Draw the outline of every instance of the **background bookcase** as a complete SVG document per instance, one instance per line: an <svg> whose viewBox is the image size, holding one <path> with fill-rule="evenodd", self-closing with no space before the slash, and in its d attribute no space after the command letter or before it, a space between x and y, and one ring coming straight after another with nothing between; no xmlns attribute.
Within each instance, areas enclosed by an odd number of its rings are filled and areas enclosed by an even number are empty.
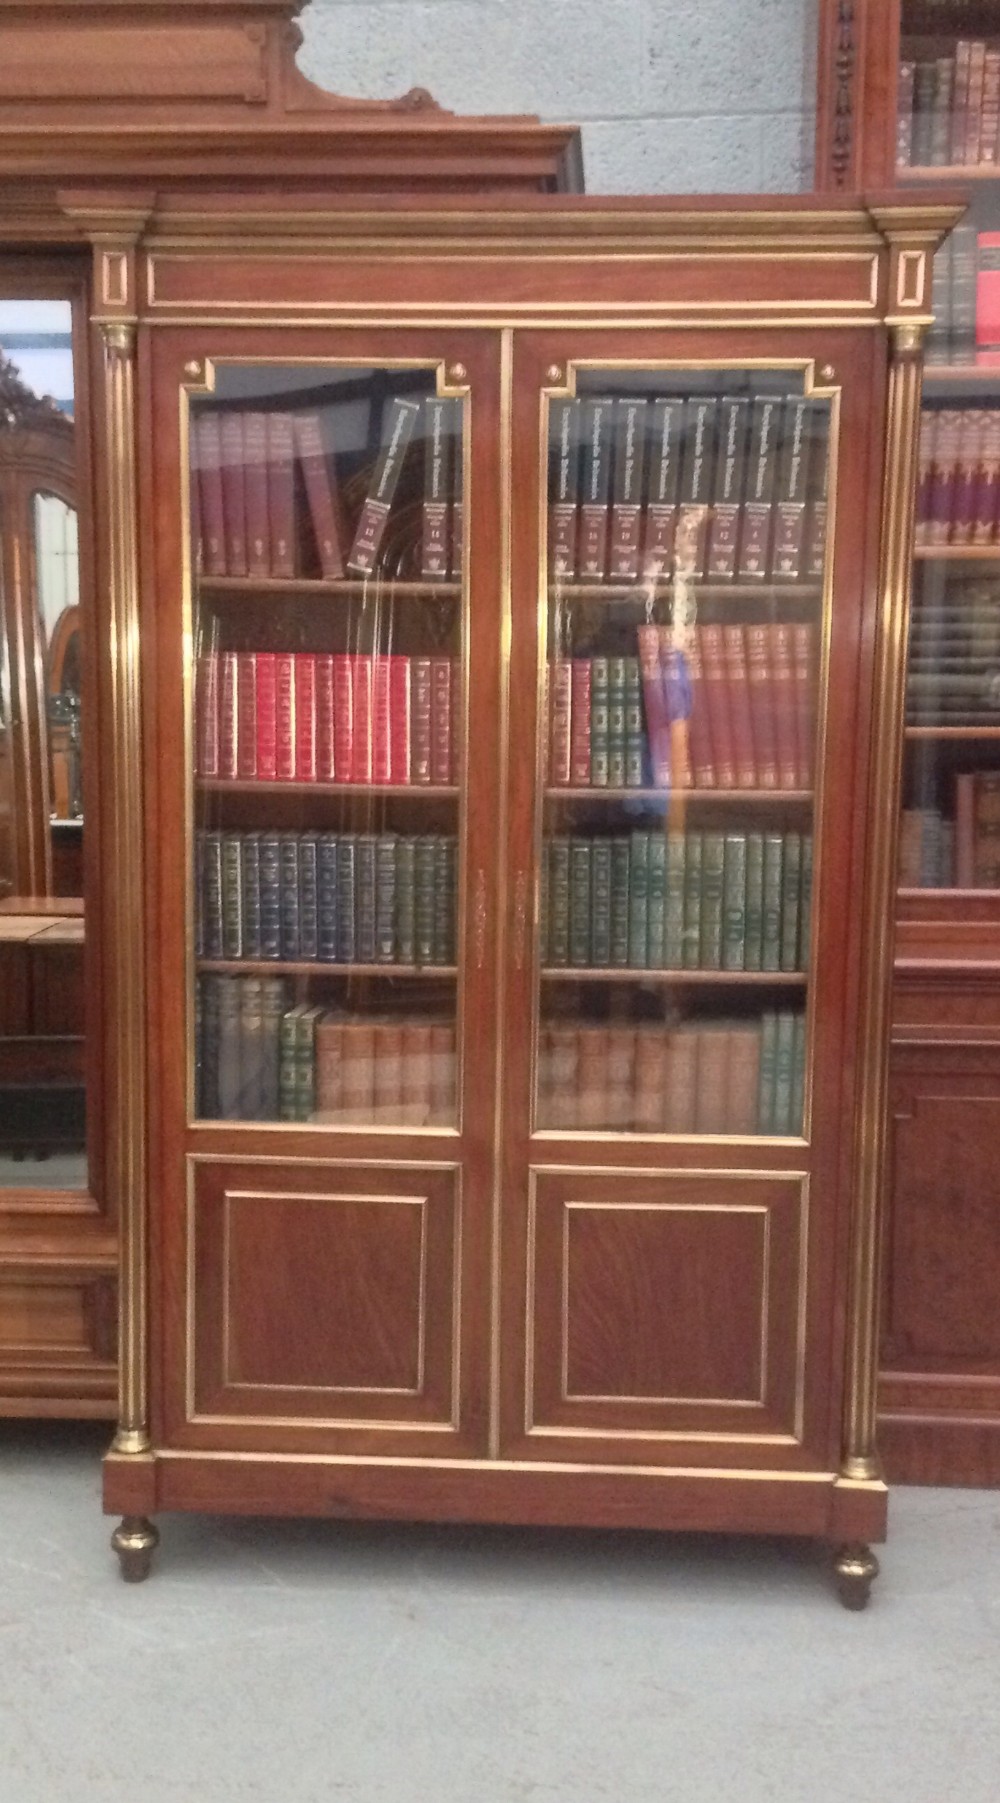
<svg viewBox="0 0 1000 1803"><path fill-rule="evenodd" d="M886 1223L881 1439L889 1475L918 1482L1000 1483L1000 1341L995 1297L1000 1276L1000 1199L990 1153L1000 1121L1000 868L993 856L1000 771L1000 543L995 514L995 424L1000 403L1000 326L995 307L994 236L1000 223L1000 172L997 119L1000 72L1000 6L977 1L895 0L893 4L827 5L822 10L816 179L825 188L872 184L964 186L969 210L935 259L924 390L905 729L892 1054L892 1164Z"/></svg>

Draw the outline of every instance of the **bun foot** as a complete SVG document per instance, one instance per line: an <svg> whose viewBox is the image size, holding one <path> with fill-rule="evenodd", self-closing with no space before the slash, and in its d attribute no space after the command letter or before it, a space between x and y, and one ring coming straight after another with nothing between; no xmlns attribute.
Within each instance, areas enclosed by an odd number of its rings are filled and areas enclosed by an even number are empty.
<svg viewBox="0 0 1000 1803"><path fill-rule="evenodd" d="M839 1598L844 1607L854 1611L863 1610L868 1604L872 1584L879 1571L879 1565L876 1557L867 1545L855 1543L843 1547L837 1552L834 1563L835 1576Z"/></svg>
<svg viewBox="0 0 1000 1803"><path fill-rule="evenodd" d="M125 1582L135 1583L143 1581L150 1575L153 1554L159 1541L158 1529L147 1518L125 1516L111 1537L111 1545L119 1560L121 1576Z"/></svg>

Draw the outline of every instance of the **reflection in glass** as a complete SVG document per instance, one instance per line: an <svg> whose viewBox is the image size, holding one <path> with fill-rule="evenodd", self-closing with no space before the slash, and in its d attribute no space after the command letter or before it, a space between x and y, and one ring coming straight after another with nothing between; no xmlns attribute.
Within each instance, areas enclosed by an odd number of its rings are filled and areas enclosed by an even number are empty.
<svg viewBox="0 0 1000 1803"><path fill-rule="evenodd" d="M189 435L194 617L193 773L194 1110L204 1118L401 1126L457 1124L456 1034L463 717L462 403L438 393L433 369L222 364L211 395L192 398Z"/></svg>
<svg viewBox="0 0 1000 1803"><path fill-rule="evenodd" d="M574 395L549 401L546 759L540 905L536 1124L539 1128L663 1133L799 1134L804 1120L807 979L811 957L812 833L819 664L826 549L829 403L784 371L581 371Z"/></svg>

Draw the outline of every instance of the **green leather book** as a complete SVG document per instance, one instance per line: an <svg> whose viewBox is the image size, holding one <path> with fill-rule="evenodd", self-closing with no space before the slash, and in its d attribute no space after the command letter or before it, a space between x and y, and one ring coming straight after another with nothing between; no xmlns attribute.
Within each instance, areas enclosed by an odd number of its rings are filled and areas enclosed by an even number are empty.
<svg viewBox="0 0 1000 1803"><path fill-rule="evenodd" d="M421 835L416 838L414 868L414 921L415 961L418 966L432 965L434 960L435 864L435 835Z"/></svg>
<svg viewBox="0 0 1000 1803"><path fill-rule="evenodd" d="M626 834L613 837L611 844L612 870L611 903L611 964L615 967L627 967L629 963L630 885L630 840Z"/></svg>
<svg viewBox="0 0 1000 1803"><path fill-rule="evenodd" d="M745 969L746 936L747 838L746 834L727 834L725 838L722 941L722 965L724 969L739 971Z"/></svg>
<svg viewBox="0 0 1000 1803"><path fill-rule="evenodd" d="M763 922L764 839L761 833L750 833L746 837L745 945L744 968L749 971L760 971L762 967Z"/></svg>
<svg viewBox="0 0 1000 1803"><path fill-rule="evenodd" d="M640 788L644 785L645 760L644 724L639 659L635 656L624 658L625 697L625 787Z"/></svg>
<svg viewBox="0 0 1000 1803"><path fill-rule="evenodd" d="M570 931L570 966L585 968L591 966L591 841L587 838L575 837L570 839Z"/></svg>
<svg viewBox="0 0 1000 1803"><path fill-rule="evenodd" d="M219 1118L233 1120L241 1118L241 986L244 979L232 975L217 977L219 1007L218 1026L217 1097Z"/></svg>
<svg viewBox="0 0 1000 1803"><path fill-rule="evenodd" d="M601 656L591 659L590 716L590 782L593 787L608 787L609 778L609 659Z"/></svg>
<svg viewBox="0 0 1000 1803"><path fill-rule="evenodd" d="M665 964L666 886L666 837L662 831L652 831L649 837L648 860L648 899L647 960L650 969L663 969Z"/></svg>
<svg viewBox="0 0 1000 1803"><path fill-rule="evenodd" d="M305 1006L296 1021L295 1076L295 1120L307 1122L315 1111L316 1023L325 1011L321 1005Z"/></svg>
<svg viewBox="0 0 1000 1803"><path fill-rule="evenodd" d="M725 864L725 835L712 831L702 835L701 913L700 918L699 967L706 970L722 969L724 876Z"/></svg>
<svg viewBox="0 0 1000 1803"><path fill-rule="evenodd" d="M759 1073L758 1108L758 1132L766 1136L775 1132L775 1090L777 1039L777 1015L769 1012L762 1015Z"/></svg>
<svg viewBox="0 0 1000 1803"><path fill-rule="evenodd" d="M292 1122L297 1118L298 1090L298 1038L297 1033L298 1019L305 1011L305 1004L300 1003L286 1010L281 1019L279 1035L279 1119Z"/></svg>
<svg viewBox="0 0 1000 1803"><path fill-rule="evenodd" d="M669 832L666 841L664 951L664 968L681 969L684 963L686 901L686 836L680 832Z"/></svg>
<svg viewBox="0 0 1000 1803"><path fill-rule="evenodd" d="M366 832L356 835L356 882L355 911L356 957L359 964L374 964L376 960L376 834Z"/></svg>
<svg viewBox="0 0 1000 1803"><path fill-rule="evenodd" d="M626 659L617 656L608 659L609 679L608 702L608 785L614 789L624 788L626 782L626 713L627 703L626 680Z"/></svg>
<svg viewBox="0 0 1000 1803"><path fill-rule="evenodd" d="M222 835L221 856L222 956L227 959L240 959L243 955L243 851L241 834L228 832Z"/></svg>
<svg viewBox="0 0 1000 1803"><path fill-rule="evenodd" d="M774 1133L788 1134L796 1130L792 1123L793 1072L794 1060L794 1017L790 1012L782 1011L777 1017L774 1093Z"/></svg>
<svg viewBox="0 0 1000 1803"><path fill-rule="evenodd" d="M795 832L785 834L782 878L780 967L782 971L795 971L800 968L799 947L802 848L801 835Z"/></svg>
<svg viewBox="0 0 1000 1803"><path fill-rule="evenodd" d="M793 1025L793 1053L791 1105L789 1131L800 1136L804 1131L804 1099L805 1077L806 1017L803 1012L794 1016Z"/></svg>
<svg viewBox="0 0 1000 1803"><path fill-rule="evenodd" d="M390 964L395 961L396 951L397 840L393 833L379 835L376 845L376 962Z"/></svg>
<svg viewBox="0 0 1000 1803"><path fill-rule="evenodd" d="M208 959L221 959L224 955L223 922L223 835L217 831L206 831L202 836L201 906L201 927L202 955Z"/></svg>
<svg viewBox="0 0 1000 1803"><path fill-rule="evenodd" d="M766 834L764 840L762 909L762 953L761 968L765 971L778 971L781 967L782 874L784 843L782 834Z"/></svg>
<svg viewBox="0 0 1000 1803"><path fill-rule="evenodd" d="M395 886L396 908L394 939L394 962L411 967L416 962L415 943L415 888L416 838L409 835L396 841L396 867Z"/></svg>
<svg viewBox="0 0 1000 1803"><path fill-rule="evenodd" d="M591 849L591 947L592 963L595 968L608 968L611 964L611 900L612 878L612 848L610 838L594 838Z"/></svg>
<svg viewBox="0 0 1000 1803"><path fill-rule="evenodd" d="M799 967L808 971L811 949L811 911L813 868L813 834L802 834L799 939Z"/></svg>
<svg viewBox="0 0 1000 1803"><path fill-rule="evenodd" d="M648 831L635 831L630 836L628 961L631 968L645 968L648 963L648 915L650 835Z"/></svg>
<svg viewBox="0 0 1000 1803"><path fill-rule="evenodd" d="M549 841L549 929L548 960L551 966L564 967L570 963L570 842L568 837L559 835Z"/></svg>
<svg viewBox="0 0 1000 1803"><path fill-rule="evenodd" d="M702 889L703 835L697 831L686 835L685 858L685 889L683 967L690 969L699 969L701 927Z"/></svg>

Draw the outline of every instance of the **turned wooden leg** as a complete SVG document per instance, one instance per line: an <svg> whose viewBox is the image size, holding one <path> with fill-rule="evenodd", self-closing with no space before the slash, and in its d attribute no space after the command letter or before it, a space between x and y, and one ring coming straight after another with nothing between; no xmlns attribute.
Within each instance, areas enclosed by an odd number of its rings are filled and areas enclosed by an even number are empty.
<svg viewBox="0 0 1000 1803"><path fill-rule="evenodd" d="M159 1541L159 1532L151 1521L141 1516L125 1516L112 1535L111 1545L119 1560L121 1575L124 1581L133 1583L145 1580L150 1573L153 1553Z"/></svg>
<svg viewBox="0 0 1000 1803"><path fill-rule="evenodd" d="M868 1604L872 1582L879 1572L879 1564L871 1548L862 1543L851 1543L839 1549L834 1560L835 1576L839 1597L844 1607L857 1611L863 1610Z"/></svg>

